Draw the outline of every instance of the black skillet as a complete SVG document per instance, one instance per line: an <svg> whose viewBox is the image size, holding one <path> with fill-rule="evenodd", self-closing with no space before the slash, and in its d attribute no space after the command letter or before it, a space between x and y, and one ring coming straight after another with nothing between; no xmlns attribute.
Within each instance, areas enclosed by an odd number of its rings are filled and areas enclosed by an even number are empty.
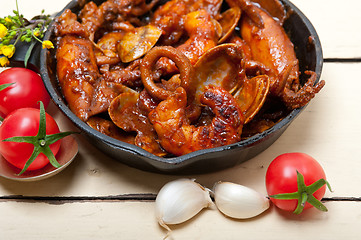
<svg viewBox="0 0 361 240"><path fill-rule="evenodd" d="M281 121L271 128L259 134L237 143L221 147L198 151L178 157L166 158L158 157L136 146L119 141L103 134L91 128L77 117L70 111L58 85L56 73L56 69L55 50L40 49L38 46L37 50L40 54L40 60L36 54L30 61L30 66L39 71L44 81L46 87L52 99L56 105L81 131L89 140L93 145L112 158L130 166L147 171L174 174L179 174L204 173L229 168L254 157L266 149L278 139L296 117L301 113L304 108L295 109ZM322 48L317 34L314 28L310 22L302 12L288 0L281 0L285 6L288 14L288 17L284 24L284 27L295 47L297 58L299 59L301 73L305 70L311 70L316 72L319 79L321 74L323 62ZM80 9L77 0L72 0L57 16L61 14L65 9L69 9L73 12L78 13ZM54 25L52 22L45 36L45 40L54 40ZM13 58L13 62L20 62L26 51L18 51ZM103 1L93 1L99 4Z"/></svg>

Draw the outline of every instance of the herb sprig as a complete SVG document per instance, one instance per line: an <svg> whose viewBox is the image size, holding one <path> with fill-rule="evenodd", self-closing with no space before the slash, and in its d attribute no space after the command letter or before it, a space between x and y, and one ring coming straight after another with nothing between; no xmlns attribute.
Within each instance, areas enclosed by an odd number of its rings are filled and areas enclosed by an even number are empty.
<svg viewBox="0 0 361 240"><path fill-rule="evenodd" d="M29 20L24 17L19 11L17 0L16 1L16 10L12 11L14 15L10 15L0 18L0 66L4 67L9 65L9 60L14 54L16 49L16 45L19 41L26 42L30 44L25 56L24 65L27 66L27 62L31 55L33 49L36 43L39 42L41 43L43 48L52 48L54 47L52 42L48 40L44 41L42 39L44 36L46 30L52 19L50 15L43 14L45 12L43 9L40 15L35 16Z"/></svg>

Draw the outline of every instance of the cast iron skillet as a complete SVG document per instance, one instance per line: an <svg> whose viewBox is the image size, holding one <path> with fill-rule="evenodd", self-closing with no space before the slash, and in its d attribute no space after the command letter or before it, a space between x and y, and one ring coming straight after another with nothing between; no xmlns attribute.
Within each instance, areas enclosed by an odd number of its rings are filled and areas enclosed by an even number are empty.
<svg viewBox="0 0 361 240"><path fill-rule="evenodd" d="M202 150L178 157L166 158L158 157L136 146L119 141L103 134L93 129L74 115L74 113L70 111L58 85L56 73L56 69L55 50L42 49L40 53L40 72L46 87L53 101L58 107L81 131L84 135L88 137L90 142L96 147L112 158L130 166L147 171L175 174L205 173L219 170L231 167L254 157L266 149L278 139L296 117L302 112L303 108L293 110L288 116L271 128L246 140L233 144L217 148ZM323 62L322 48L317 34L314 28L310 22L297 7L287 0L281 0L286 7L289 16L284 24L284 27L295 47L296 54L300 62L300 69L302 73L305 70L312 70L316 72L319 78L321 74ZM56 16L58 16L66 9L71 9L72 12L78 13L80 9L77 1L73 0ZM54 40L54 25L52 22L45 36L45 40ZM103 1L93 1L98 4Z"/></svg>

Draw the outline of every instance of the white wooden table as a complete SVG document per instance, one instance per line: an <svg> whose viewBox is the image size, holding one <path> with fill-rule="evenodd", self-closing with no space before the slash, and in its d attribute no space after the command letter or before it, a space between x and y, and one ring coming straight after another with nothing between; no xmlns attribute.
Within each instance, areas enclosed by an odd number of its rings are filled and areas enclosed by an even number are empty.
<svg viewBox="0 0 361 240"><path fill-rule="evenodd" d="M318 32L322 43L325 61L322 76L326 81L325 87L277 141L265 151L251 160L230 169L208 174L194 175L184 177L196 178L199 183L211 188L217 180L230 181L251 187L262 193L266 194L264 181L266 169L271 161L280 154L287 152L304 152L316 158L324 168L334 191L327 192L323 201L330 211L326 213L311 209L298 216L280 211L272 207L262 215L250 220L233 220L225 217L214 209L208 209L203 211L193 219L183 224L172 226L174 239L302 239L306 238L325 239L360 239L361 213L361 151L360 96L361 82L360 72L361 66L361 3L357 0L348 0L347 3L334 0L292 0L294 4L299 7L310 20ZM58 175L39 182L23 183L0 178L0 239L62 239L162 239L166 233L156 222L154 214L154 198L161 187L166 183L181 176L150 173L129 167L111 159L97 150L81 136L77 136L80 149L75 161L66 169ZM47 1L43 0L18 0L21 12L28 17L38 14L43 8L48 13L57 12L67 4L68 0ZM57 118L62 130L72 129L71 125L54 106L50 106L48 112ZM15 1L1 0L0 16L5 16L15 9Z"/></svg>

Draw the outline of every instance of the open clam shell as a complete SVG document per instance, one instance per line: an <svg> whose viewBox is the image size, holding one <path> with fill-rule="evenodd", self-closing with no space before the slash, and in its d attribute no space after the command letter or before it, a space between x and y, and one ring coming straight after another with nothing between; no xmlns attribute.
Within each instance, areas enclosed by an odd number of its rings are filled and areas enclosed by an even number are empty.
<svg viewBox="0 0 361 240"><path fill-rule="evenodd" d="M122 110L126 108L135 106L137 102L139 97L139 93L135 92L126 92L121 94L114 99L112 101L109 107L108 111L109 115L112 120L117 126L122 128L123 124L122 115Z"/></svg>
<svg viewBox="0 0 361 240"><path fill-rule="evenodd" d="M239 20L241 16L241 12L240 8L236 7L234 7L227 10L220 15L222 16L221 19L219 21L220 25L222 28L222 33L221 37L218 42L218 43L222 43L226 41L232 34L235 28L238 24Z"/></svg>
<svg viewBox="0 0 361 240"><path fill-rule="evenodd" d="M248 123L257 113L261 109L266 99L267 95L269 91L270 82L270 78L266 75L261 75L248 79L240 85L240 88L235 92L234 96L244 115L245 119L244 124Z"/></svg>
<svg viewBox="0 0 361 240"><path fill-rule="evenodd" d="M106 135L119 140L127 143L134 144L135 140L135 136L134 136L130 134L126 134L111 121L100 117L94 116L93 116L88 119L87 124L94 129Z"/></svg>
<svg viewBox="0 0 361 240"><path fill-rule="evenodd" d="M241 67L242 53L236 44L222 44L210 50L202 56L195 66L194 77L194 81L191 86L195 88L195 99L196 103L199 103L199 97L204 91L205 86L210 85L220 86L234 95L245 117L245 123L248 123L260 109L265 101L269 90L270 80L268 76L262 75L249 79L245 77L241 77Z"/></svg>
<svg viewBox="0 0 361 240"><path fill-rule="evenodd" d="M156 43L160 37L162 33L162 31L156 27L152 25L147 25L135 29L134 31L126 33L118 45L118 51L120 58L122 62L126 63L130 62L139 58L149 51Z"/></svg>
<svg viewBox="0 0 361 240"><path fill-rule="evenodd" d="M139 107L138 103L139 97L139 93L135 92L127 92L121 94L112 101L108 110L109 115L112 120L116 126L123 130L127 132L133 132L137 134L134 140L134 144L142 148L155 155L159 156L163 156L166 154L160 146L157 141L156 134L153 127L144 112Z"/></svg>
<svg viewBox="0 0 361 240"><path fill-rule="evenodd" d="M236 44L223 44L215 47L207 51L197 62L194 67L194 76L193 80L191 84L194 91L195 97L195 101L199 104L199 97L204 91L205 86L210 85L214 85L219 86L223 88L228 91L230 91L236 87L239 83L238 77L241 67L242 53L239 49Z"/></svg>

